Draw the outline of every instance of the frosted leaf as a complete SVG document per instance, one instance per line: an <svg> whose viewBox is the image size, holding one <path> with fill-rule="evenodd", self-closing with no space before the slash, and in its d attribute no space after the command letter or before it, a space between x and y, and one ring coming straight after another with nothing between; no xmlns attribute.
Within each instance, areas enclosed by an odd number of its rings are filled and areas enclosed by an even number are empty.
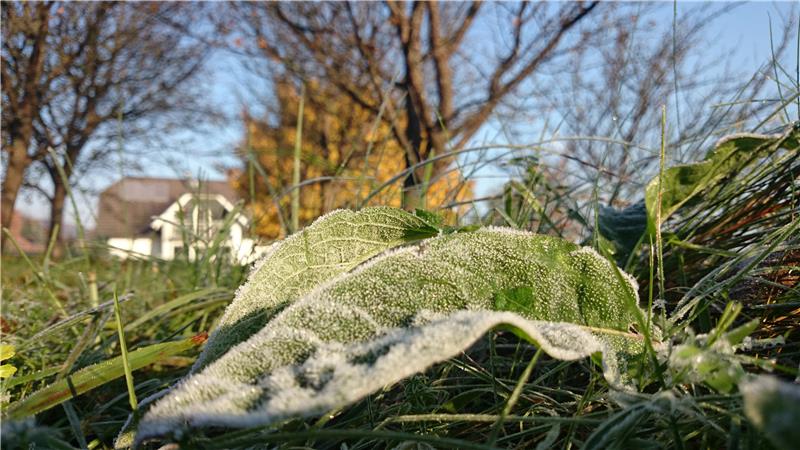
<svg viewBox="0 0 800 450"><path fill-rule="evenodd" d="M748 419L779 449L794 449L800 441L800 429L798 425L800 421L800 385L782 381L772 376L761 375L742 382L738 386L744 398L744 411Z"/></svg>
<svg viewBox="0 0 800 450"><path fill-rule="evenodd" d="M629 276L620 281L612 265L592 250L555 238L504 229L493 228L429 238L413 246L392 250L322 284L278 313L258 332L176 386L143 416L137 439L180 433L187 427L216 426L245 427L268 424L291 417L313 415L350 404L387 385L392 384L458 354L492 329L507 329L537 345L554 358L572 360L602 354L604 375L613 386L623 385L627 361L643 352L643 338L628 331L638 312L626 306L626 298L636 298L636 285ZM252 278L244 288L255 292L259 280Z"/></svg>
<svg viewBox="0 0 800 450"><path fill-rule="evenodd" d="M411 241L435 235L438 231L416 216L398 209L383 207L374 207L355 212L344 210L338 210L322 216L307 228L271 246L264 257L255 263L246 283L239 288L233 301L226 309L216 330L212 333L204 350L192 368L194 372L211 362L234 345L245 340L264 326L272 316L290 302L298 298L321 283L349 270L386 250Z"/></svg>
<svg viewBox="0 0 800 450"><path fill-rule="evenodd" d="M665 221L683 206L697 200L701 192L706 192L705 198L714 198L708 190L714 188L720 181L743 171L747 167L772 154L782 148L795 151L800 147L800 132L793 128L783 135L766 135L746 133L734 134L720 139L702 161L686 164L674 165L665 170L661 187L661 222ZM657 205L659 197L659 177L655 177L647 185L645 191L645 200L647 212L647 227L651 235L655 234Z"/></svg>

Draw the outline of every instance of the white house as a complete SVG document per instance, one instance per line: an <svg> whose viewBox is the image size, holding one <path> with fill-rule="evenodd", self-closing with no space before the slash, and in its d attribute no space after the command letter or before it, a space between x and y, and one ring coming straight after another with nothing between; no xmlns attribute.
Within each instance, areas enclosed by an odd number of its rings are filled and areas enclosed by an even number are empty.
<svg viewBox="0 0 800 450"><path fill-rule="evenodd" d="M208 247L216 244L220 247L214 254L228 253L235 262L249 263L263 252L264 247L256 245L256 240L244 236L249 224L249 218L235 206L236 192L225 182L208 182L200 183L190 180L127 177L106 189L100 196L98 219L95 235L105 240L112 255L122 258L137 257L154 257L171 260L185 250L190 259L194 259Z"/></svg>

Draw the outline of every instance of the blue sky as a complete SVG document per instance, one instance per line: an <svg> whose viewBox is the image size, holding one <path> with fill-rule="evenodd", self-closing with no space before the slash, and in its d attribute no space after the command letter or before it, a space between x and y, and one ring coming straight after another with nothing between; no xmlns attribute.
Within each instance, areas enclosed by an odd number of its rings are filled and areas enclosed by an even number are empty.
<svg viewBox="0 0 800 450"><path fill-rule="evenodd" d="M193 176L208 179L219 179L223 177L220 168L238 165L232 151L241 137L240 124L234 119L229 124L214 127L203 133L184 135L174 140L175 144L172 150L151 152L143 163L143 171L136 172L115 170L96 171L82 181L82 187L96 192L116 181L122 174L171 177ZM727 55L735 69L748 75L754 73L770 56L769 18L771 14L774 30L778 30L783 17L790 13L792 2L752 2L739 5L730 13L720 18L709 28L707 51L709 55ZM220 54L210 62L208 68L211 82L208 88L208 96L224 109L231 118L236 118L244 105L248 103L247 96L250 91L247 86L259 82L238 67L235 60L229 55ZM27 193L18 199L17 208L27 215L40 218L47 218L49 206L40 198ZM92 227L96 198L91 195L78 195L79 209L83 222ZM657 17L665 23L672 24L672 2L665 2L664 7ZM794 72L796 61L796 50L793 47L787 69ZM677 2L678 12L698 5L690 2ZM484 192L493 188L492 183L485 183L477 189ZM66 219L69 223L74 221L74 212L69 211Z"/></svg>

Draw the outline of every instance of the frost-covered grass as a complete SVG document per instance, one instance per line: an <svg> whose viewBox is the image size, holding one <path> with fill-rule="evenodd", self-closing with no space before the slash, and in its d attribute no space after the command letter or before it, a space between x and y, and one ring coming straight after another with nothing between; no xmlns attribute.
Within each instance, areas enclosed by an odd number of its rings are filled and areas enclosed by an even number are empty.
<svg viewBox="0 0 800 450"><path fill-rule="evenodd" d="M143 444L155 448L173 440L185 448L678 448L791 448L796 436L800 309L798 292L800 156L797 133L785 128L775 137L742 141L737 158L663 173L660 239L663 269L659 271L658 242L646 233L655 199L623 211L600 211L595 219L603 233L593 234L592 220L574 218L572 242L527 234L529 229L542 230L542 210L515 196L480 218L484 224L503 224L503 232L433 226L430 215L396 215L381 227L356 232L346 226L332 234L342 245L324 244L329 253L308 250L316 244L309 236L291 238L302 246L273 247L274 268L266 261L243 288L249 268L233 266L212 254L197 261L117 261L104 256L103 248L75 249L58 261L3 256L3 344L13 344L16 355L1 362L18 368L13 376L3 380L3 448L111 448L134 405L174 384L191 372L200 375L183 386L188 389L207 382L212 401L224 392L249 398L242 409L228 408L232 402L198 402L196 397L170 398L151 416L139 416L160 439ZM622 305L628 297L610 290L615 305L600 318L620 335L650 336L651 346L642 350L643 359L625 372L631 389L620 388L598 356L582 357L604 342L586 338L569 358L540 337L554 321L585 325L592 311L580 299L598 299L628 272L636 278L641 318ZM311 368L325 359L352 358L355 347L340 347L338 343L367 341L383 330L369 361L381 360L383 348L397 349L389 366L354 364L340 376L324 380L331 389L329 397L316 397L319 371L282 373L259 365L270 345ZM120 295L121 322L132 369L133 397L126 386L113 303L114 293ZM290 343L312 344L329 322L342 325L317 359ZM569 259L581 256L603 264L604 270L576 272ZM157 415L176 405L185 408L168 420L197 418L188 430ZM571 286L573 296L558 300L556 314L545 311L561 285ZM55 386L41 402L19 402L48 385ZM418 312L414 298L430 302L422 314L397 314L399 306ZM295 333L292 341L269 341L284 332ZM533 291L546 294L540 301L524 304ZM227 353L242 341L249 352ZM631 229L643 233L640 242L630 240ZM443 286L430 292L420 280ZM208 332L215 347L202 348ZM238 326L252 316L257 325ZM228 308L236 295L242 307ZM557 199L568 206L579 199ZM605 258L618 262L619 272Z"/></svg>

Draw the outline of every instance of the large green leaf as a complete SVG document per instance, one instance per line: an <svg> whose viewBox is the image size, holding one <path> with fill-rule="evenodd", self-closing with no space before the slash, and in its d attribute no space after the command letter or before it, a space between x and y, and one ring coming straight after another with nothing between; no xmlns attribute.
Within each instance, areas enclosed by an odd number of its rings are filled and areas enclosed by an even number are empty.
<svg viewBox="0 0 800 450"><path fill-rule="evenodd" d="M665 170L661 190L661 222L665 220L688 202L699 200L701 192L708 195L710 190L721 181L734 176L745 167L771 154L780 148L798 149L798 130L793 130L783 135L736 134L724 138L717 143L714 149L707 154L703 161L673 166ZM657 208L659 189L659 178L655 177L646 187L645 196L648 232L655 234Z"/></svg>
<svg viewBox="0 0 800 450"><path fill-rule="evenodd" d="M266 256L255 265L247 283L240 288L231 304L226 309L217 328L212 333L204 350L193 367L193 372L203 367L240 342L244 341L264 326L270 318L288 304L323 282L352 269L361 263L391 248L437 234L438 230L419 217L398 209L383 207L374 207L355 212L344 210L337 210L319 218L309 227L273 245Z"/></svg>
<svg viewBox="0 0 800 450"><path fill-rule="evenodd" d="M601 354L605 376L612 385L622 386L629 361L642 353L645 340L629 330L632 324L641 323L642 311L638 308L635 282L595 252L555 238L503 229L485 229L474 232L444 235L386 253L349 272L321 284L274 316L261 330L179 384L145 414L136 439L181 432L187 426L221 426L244 427L272 423L289 417L314 415L355 402L366 395L460 353L491 329L508 329L539 346L554 358L572 360ZM264 278L253 277L242 289L265 297L273 287ZM348 236L358 242L360 232L355 228Z"/></svg>

